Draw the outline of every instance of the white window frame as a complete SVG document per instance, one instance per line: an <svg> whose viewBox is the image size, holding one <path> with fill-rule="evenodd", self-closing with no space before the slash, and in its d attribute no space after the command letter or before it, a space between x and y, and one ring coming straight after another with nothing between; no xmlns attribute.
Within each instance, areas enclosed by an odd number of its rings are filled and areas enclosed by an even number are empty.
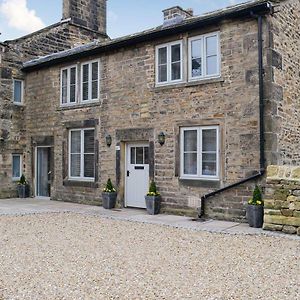
<svg viewBox="0 0 300 300"><path fill-rule="evenodd" d="M196 36L188 39L188 80L191 81L206 80L204 79L219 78L221 75L221 61L220 40L220 33L218 32L214 32L212 33ZM207 71L207 66L206 43L206 39L214 36L218 37L217 38L217 72L216 74L206 75ZM193 77L192 74L192 42L196 40L199 40L202 39L202 74L201 76Z"/></svg>
<svg viewBox="0 0 300 300"><path fill-rule="evenodd" d="M91 153L84 153L84 131L90 130L94 130L94 135L95 133L95 128L85 128L81 129L70 129L69 132L69 137L68 156L68 175L69 180L78 181L83 181L94 182L95 180L95 173L93 177L84 177L84 154L93 154ZM81 143L80 162L80 176L78 177L71 176L71 133L77 131L81 132ZM95 161L96 157L95 150L95 146L94 148L94 163ZM94 172L96 171L95 166L94 168ZM94 143L96 139L94 137Z"/></svg>
<svg viewBox="0 0 300 300"><path fill-rule="evenodd" d="M92 61L83 62L81 65L81 80L80 84L81 88L81 93L80 102L83 103L88 103L95 102L99 101L100 95L100 59L90 60ZM98 64L98 91L97 98L92 99L92 64L94 63L97 62ZM85 65L89 65L89 72L88 91L88 100L83 100L83 66Z"/></svg>
<svg viewBox="0 0 300 300"><path fill-rule="evenodd" d="M77 66L76 64L75 64L61 69L60 78L60 105L63 106L70 106L75 105L77 104L78 86L78 76L77 71L78 73ZM75 68L75 91L75 102L70 102L70 85L71 75L70 77L71 69L74 68ZM64 71L67 70L67 103L63 103L63 87L62 83L63 79L63 71Z"/></svg>
<svg viewBox="0 0 300 300"><path fill-rule="evenodd" d="M23 105L24 101L24 80L18 79L13 79L13 103L16 105ZM16 102L15 99L15 82L21 82L21 102Z"/></svg>
<svg viewBox="0 0 300 300"><path fill-rule="evenodd" d="M155 53L155 59L156 79L156 84L157 86L161 86L173 84L183 82L183 42L182 40L178 40L176 41L159 45L156 46ZM180 66L181 70L180 75L180 79L175 80L171 80L171 63L172 65L171 58L171 47L179 44L180 46ZM162 48L167 48L167 81L163 82L159 82L158 61L159 49L161 49Z"/></svg>
<svg viewBox="0 0 300 300"><path fill-rule="evenodd" d="M199 126L195 127L181 127L180 130L180 178L183 179L205 180L218 181L220 178L220 133L219 126ZM215 128L217 134L216 149L216 175L211 176L202 174L202 145L201 140L202 142L202 132L205 130L210 130ZM193 175L189 174L184 174L184 131L197 131L197 174Z"/></svg>
<svg viewBox="0 0 300 300"><path fill-rule="evenodd" d="M12 163L11 167L12 171L12 180L15 181L19 181L21 176L22 176L22 155L20 154L12 154ZM14 157L20 157L20 162L19 169L20 177L14 177L13 174L13 161Z"/></svg>

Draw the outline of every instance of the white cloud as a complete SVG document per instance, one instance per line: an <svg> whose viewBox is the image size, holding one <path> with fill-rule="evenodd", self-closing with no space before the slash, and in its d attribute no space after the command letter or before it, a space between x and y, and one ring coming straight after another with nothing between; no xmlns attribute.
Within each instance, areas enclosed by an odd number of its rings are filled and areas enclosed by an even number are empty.
<svg viewBox="0 0 300 300"><path fill-rule="evenodd" d="M27 6L27 0L3 0L0 6L0 13L6 18L8 22L8 26L13 27L11 28L17 29L25 33L29 33L40 29L46 26L41 19L37 16L35 10L30 10Z"/></svg>

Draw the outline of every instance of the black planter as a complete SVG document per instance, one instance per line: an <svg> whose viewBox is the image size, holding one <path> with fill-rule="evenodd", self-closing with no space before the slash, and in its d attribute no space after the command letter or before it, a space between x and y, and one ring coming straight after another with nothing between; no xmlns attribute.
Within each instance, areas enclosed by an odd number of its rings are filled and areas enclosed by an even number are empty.
<svg viewBox="0 0 300 300"><path fill-rule="evenodd" d="M103 208L107 209L111 209L115 208L117 196L117 194L116 192L112 193L108 193L104 192L102 194L102 204Z"/></svg>
<svg viewBox="0 0 300 300"><path fill-rule="evenodd" d="M17 186L18 194L19 198L25 198L29 197L29 186L27 185L19 185Z"/></svg>
<svg viewBox="0 0 300 300"><path fill-rule="evenodd" d="M160 210L161 198L160 196L145 196L145 199L147 211L150 215L154 215L159 214Z"/></svg>
<svg viewBox="0 0 300 300"><path fill-rule="evenodd" d="M264 207L261 205L248 205L247 208L247 215L248 223L250 227L258 228L262 228L263 224L264 212Z"/></svg>

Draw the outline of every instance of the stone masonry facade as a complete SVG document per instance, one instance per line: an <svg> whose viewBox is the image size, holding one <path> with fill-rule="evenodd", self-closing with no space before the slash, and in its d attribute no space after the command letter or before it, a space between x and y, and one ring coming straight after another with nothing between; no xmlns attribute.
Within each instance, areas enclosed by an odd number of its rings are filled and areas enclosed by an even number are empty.
<svg viewBox="0 0 300 300"><path fill-rule="evenodd" d="M259 168L258 83L256 72L257 50L257 23L254 19L224 21L218 25L146 43L141 43L131 47L97 56L88 57L75 62L79 64L88 60L100 59L101 70L100 83L100 100L97 104L60 107L60 69L74 63L61 64L27 74L26 106L27 142L27 165L32 165L33 138L37 136L53 136L55 157L54 174L51 197L57 200L73 201L92 204L101 204L101 190L109 177L117 184L119 205L123 205L124 193L124 172L116 175L116 165L120 154L121 170L124 160L124 152L125 142L132 141L146 140L153 145L153 158L154 168L153 175L163 199L163 209L172 212L181 212L197 214L200 198L206 192L231 183L250 175ZM186 45L188 37L215 31L220 31L222 62L222 77L216 80L194 84L179 84L175 86L155 87L155 46L181 38ZM219 125L221 132L221 157L222 163L221 178L220 182L213 182L181 180L179 176L179 130L181 126L198 126L201 125ZM89 120L94 120L97 134L98 154L97 182L92 186L68 181L66 169L68 128L80 126ZM210 217L226 219L243 219L245 215L245 206L254 186L254 181L247 185L233 190L208 202L206 212ZM164 146L159 145L156 137L161 130L166 133L166 141ZM105 137L108 133L114 138L111 148L106 146ZM33 174L29 168L26 173L28 178L32 178ZM116 146L120 146L121 154L114 150Z"/></svg>
<svg viewBox="0 0 300 300"><path fill-rule="evenodd" d="M72 14L65 9L63 12L64 20L34 33L11 41L0 43L0 116L0 198L4 198L11 197L16 195L16 185L11 179L12 167L12 154L20 154L24 156L22 161L25 162L26 142L26 138L25 105L15 105L12 100L13 96L13 79L25 80L25 76L21 69L23 62L27 61L38 56L42 56L66 50L82 44L88 43L96 39L100 40L106 38L106 19L103 14L98 18L99 28L102 23L101 32L95 30L95 26L91 29L78 23L78 19L72 18L75 10L72 10ZM106 1L95 1L106 13ZM23 167L24 173L28 166L24 163ZM64 0L64 8L67 6L68 0Z"/></svg>
<svg viewBox="0 0 300 300"><path fill-rule="evenodd" d="M127 142L148 141L150 154L150 178L155 180L162 197L164 211L196 215L203 195L234 183L256 174L260 169L260 143L258 57L258 23L254 15L238 18L225 18L217 23L156 38L92 55L83 55L76 60L57 63L26 72L25 104L21 109L16 135L22 126L26 127L16 144L24 154L25 174L34 187L35 157L34 150L37 145L51 146L53 157L51 183L51 199L101 205L101 190L109 177L116 184L118 191L118 206L124 206L125 180L125 148ZM263 50L265 121L265 146L266 164L281 172L281 167L293 170L299 166L298 140L299 126L298 121L299 71L299 25L300 5L298 0L269 1L276 5L274 12L263 17ZM246 206L256 183L260 184L265 192L266 202L265 228L297 233L299 225L289 221L275 222L273 215L278 219L289 218L298 218L297 198L299 188L292 175L272 181L269 175L248 182L205 200L205 213L208 217L230 220L245 220ZM220 37L221 73L220 78L161 86L155 84L156 73L155 52L156 46L182 39L183 48L187 49L188 38L217 31ZM220 133L220 177L218 181L188 180L180 178L180 127L218 126ZM100 63L100 96L98 102L61 107L60 102L61 69L76 64L79 70L82 63L98 59ZM68 134L70 129L95 127L95 182L73 182L68 179ZM76 1L69 1L63 13L71 15ZM165 132L166 140L162 147L156 138L160 132ZM88 26L90 20L84 13L76 15ZM105 137L109 134L112 138L112 145L107 147ZM278 190L285 189L284 198L277 199ZM183 76L187 76L187 69L183 68ZM83 1L83 8L91 2ZM6 160L7 174L10 167ZM256 1L261 4L267 1Z"/></svg>

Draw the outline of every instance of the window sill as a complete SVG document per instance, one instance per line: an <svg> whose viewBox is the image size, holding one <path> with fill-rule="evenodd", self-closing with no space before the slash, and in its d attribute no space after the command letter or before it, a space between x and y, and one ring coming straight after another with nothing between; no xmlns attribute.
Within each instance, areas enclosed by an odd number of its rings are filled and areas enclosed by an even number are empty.
<svg viewBox="0 0 300 300"><path fill-rule="evenodd" d="M221 187L221 183L219 179L202 179L204 178L195 179L179 178L179 183L186 186L193 187L212 188L219 188Z"/></svg>
<svg viewBox="0 0 300 300"><path fill-rule="evenodd" d="M93 181L86 181L74 180L66 179L68 180L64 180L63 185L67 187L81 187L94 188L98 188L98 183L97 183Z"/></svg>
<svg viewBox="0 0 300 300"><path fill-rule="evenodd" d="M22 101L21 103L17 102L13 102L13 106L14 105L17 107L24 107L24 103Z"/></svg>
<svg viewBox="0 0 300 300"><path fill-rule="evenodd" d="M57 111L62 111L66 110L79 109L89 107L95 107L100 106L100 103L97 99L97 101L82 103L76 103L76 104L60 106L61 107L57 108Z"/></svg>
<svg viewBox="0 0 300 300"><path fill-rule="evenodd" d="M207 78L196 80L192 80L187 82L175 83L174 84L170 83L165 85L157 85L151 90L155 91L159 91L169 89L179 88L190 87L201 85L211 84L216 83L220 83L224 82L224 78L222 77L215 77L213 78Z"/></svg>

